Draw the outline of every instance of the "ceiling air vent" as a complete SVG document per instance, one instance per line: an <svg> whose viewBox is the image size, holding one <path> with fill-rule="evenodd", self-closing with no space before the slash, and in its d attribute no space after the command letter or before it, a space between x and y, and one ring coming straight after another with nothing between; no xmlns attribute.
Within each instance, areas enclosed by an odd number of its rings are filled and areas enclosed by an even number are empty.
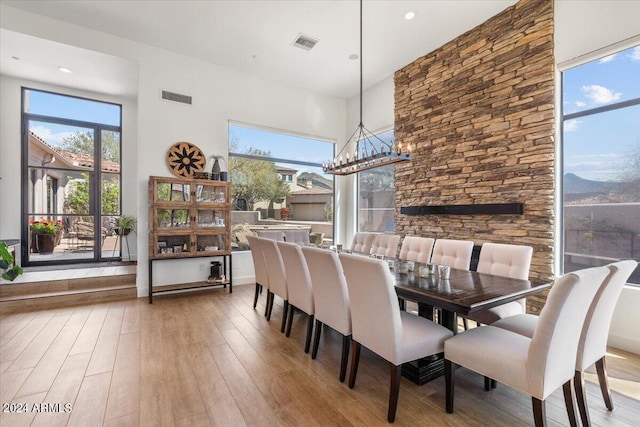
<svg viewBox="0 0 640 427"><path fill-rule="evenodd" d="M192 104L192 98L191 96L175 93L163 90L161 98L167 100L171 101L178 102L190 105Z"/></svg>
<svg viewBox="0 0 640 427"><path fill-rule="evenodd" d="M306 50L310 50L320 41L304 34L300 33L296 38L292 44L293 46Z"/></svg>

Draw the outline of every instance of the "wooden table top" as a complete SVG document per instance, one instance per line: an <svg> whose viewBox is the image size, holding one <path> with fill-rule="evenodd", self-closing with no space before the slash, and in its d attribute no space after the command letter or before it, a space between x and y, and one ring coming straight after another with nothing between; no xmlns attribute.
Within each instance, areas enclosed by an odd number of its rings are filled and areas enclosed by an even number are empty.
<svg viewBox="0 0 640 427"><path fill-rule="evenodd" d="M497 306L535 294L549 288L551 284L543 281L514 279L464 270L451 269L449 280L439 280L437 275L430 275L424 278L419 276L417 265L415 271L402 275L395 270L391 270L396 280L396 291L399 297L439 307L443 309L465 315L472 314L477 311Z"/></svg>

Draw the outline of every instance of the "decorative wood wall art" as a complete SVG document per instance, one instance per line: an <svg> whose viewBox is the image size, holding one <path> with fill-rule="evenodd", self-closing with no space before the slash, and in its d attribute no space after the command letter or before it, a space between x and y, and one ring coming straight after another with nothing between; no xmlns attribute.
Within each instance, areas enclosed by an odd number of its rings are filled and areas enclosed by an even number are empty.
<svg viewBox="0 0 640 427"><path fill-rule="evenodd" d="M196 146L188 142L179 142L170 147L167 153L167 164L173 174L179 177L184 177L188 178L193 177L196 172L202 172L206 164L206 158L200 149Z"/></svg>

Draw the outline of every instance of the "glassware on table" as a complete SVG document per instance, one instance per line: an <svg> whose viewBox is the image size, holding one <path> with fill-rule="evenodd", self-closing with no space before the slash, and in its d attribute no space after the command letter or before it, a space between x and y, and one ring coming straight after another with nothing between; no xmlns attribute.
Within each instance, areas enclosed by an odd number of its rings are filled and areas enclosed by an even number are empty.
<svg viewBox="0 0 640 427"><path fill-rule="evenodd" d="M449 280L450 274L450 267L448 266L441 265L439 266L438 267L438 273L439 279L444 280Z"/></svg>

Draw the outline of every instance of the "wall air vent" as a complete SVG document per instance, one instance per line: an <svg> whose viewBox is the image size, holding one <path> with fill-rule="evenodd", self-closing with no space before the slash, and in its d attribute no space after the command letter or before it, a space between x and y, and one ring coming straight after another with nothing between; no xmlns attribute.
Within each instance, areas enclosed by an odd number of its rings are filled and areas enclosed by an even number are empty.
<svg viewBox="0 0 640 427"><path fill-rule="evenodd" d="M300 33L296 38L292 44L293 46L306 50L310 50L320 41L304 34Z"/></svg>
<svg viewBox="0 0 640 427"><path fill-rule="evenodd" d="M186 104L191 105L192 103L192 97L187 95L180 94L162 90L162 94L161 95L162 99Z"/></svg>

